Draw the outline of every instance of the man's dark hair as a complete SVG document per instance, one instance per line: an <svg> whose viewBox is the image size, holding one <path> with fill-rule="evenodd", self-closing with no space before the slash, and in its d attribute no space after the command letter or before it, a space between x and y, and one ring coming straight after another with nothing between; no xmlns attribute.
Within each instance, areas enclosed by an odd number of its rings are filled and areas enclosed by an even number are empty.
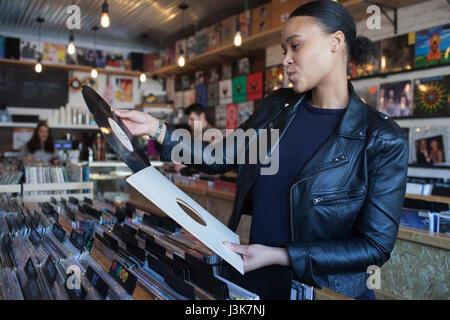
<svg viewBox="0 0 450 320"><path fill-rule="evenodd" d="M193 112L199 116L202 114L200 113L205 113L205 109L201 104L197 103L194 103L190 105L184 110L184 115L188 116Z"/></svg>

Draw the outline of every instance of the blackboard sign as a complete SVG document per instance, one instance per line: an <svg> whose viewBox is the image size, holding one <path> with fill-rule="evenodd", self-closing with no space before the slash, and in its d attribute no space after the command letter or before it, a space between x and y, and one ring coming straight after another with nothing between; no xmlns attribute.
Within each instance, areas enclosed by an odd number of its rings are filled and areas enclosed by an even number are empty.
<svg viewBox="0 0 450 320"><path fill-rule="evenodd" d="M62 70L57 70L46 68L39 74L35 72L33 66L14 66L0 65L0 104L11 106L41 108L58 108L67 104L68 100L68 71Z"/></svg>

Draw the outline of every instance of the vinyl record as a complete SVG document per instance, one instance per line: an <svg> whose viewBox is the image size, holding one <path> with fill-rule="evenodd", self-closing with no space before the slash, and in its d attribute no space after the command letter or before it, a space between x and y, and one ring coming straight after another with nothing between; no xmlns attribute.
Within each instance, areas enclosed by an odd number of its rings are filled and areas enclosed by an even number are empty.
<svg viewBox="0 0 450 320"><path fill-rule="evenodd" d="M99 95L91 88L87 86L82 86L82 93L85 101L88 107L107 142L126 164L135 173L151 165L144 152L139 148L135 137L130 133L128 129L119 117L115 114L110 106L105 102L103 98Z"/></svg>

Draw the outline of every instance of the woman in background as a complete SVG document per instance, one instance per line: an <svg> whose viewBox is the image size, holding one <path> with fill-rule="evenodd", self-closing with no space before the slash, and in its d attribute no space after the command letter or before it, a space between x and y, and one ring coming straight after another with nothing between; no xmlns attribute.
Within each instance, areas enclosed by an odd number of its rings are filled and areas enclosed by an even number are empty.
<svg viewBox="0 0 450 320"><path fill-rule="evenodd" d="M52 164L59 164L59 158L55 150L53 139L51 133L47 124L43 123L39 123L34 132L32 137L24 147L20 151L18 157L20 160L37 161Z"/></svg>

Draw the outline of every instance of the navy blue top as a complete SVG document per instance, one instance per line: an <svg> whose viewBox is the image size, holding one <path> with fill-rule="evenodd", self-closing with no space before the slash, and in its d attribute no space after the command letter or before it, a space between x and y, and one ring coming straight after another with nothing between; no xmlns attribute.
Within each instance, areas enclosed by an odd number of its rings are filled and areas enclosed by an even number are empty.
<svg viewBox="0 0 450 320"><path fill-rule="evenodd" d="M279 145L279 172L274 175L260 175L255 182L253 193L253 208L250 235L250 243L271 246L279 246L286 243L291 242L290 221L290 189L294 183L297 175L316 150L335 132L346 109L325 109L313 107L305 98L300 106L293 121L282 138Z"/></svg>

